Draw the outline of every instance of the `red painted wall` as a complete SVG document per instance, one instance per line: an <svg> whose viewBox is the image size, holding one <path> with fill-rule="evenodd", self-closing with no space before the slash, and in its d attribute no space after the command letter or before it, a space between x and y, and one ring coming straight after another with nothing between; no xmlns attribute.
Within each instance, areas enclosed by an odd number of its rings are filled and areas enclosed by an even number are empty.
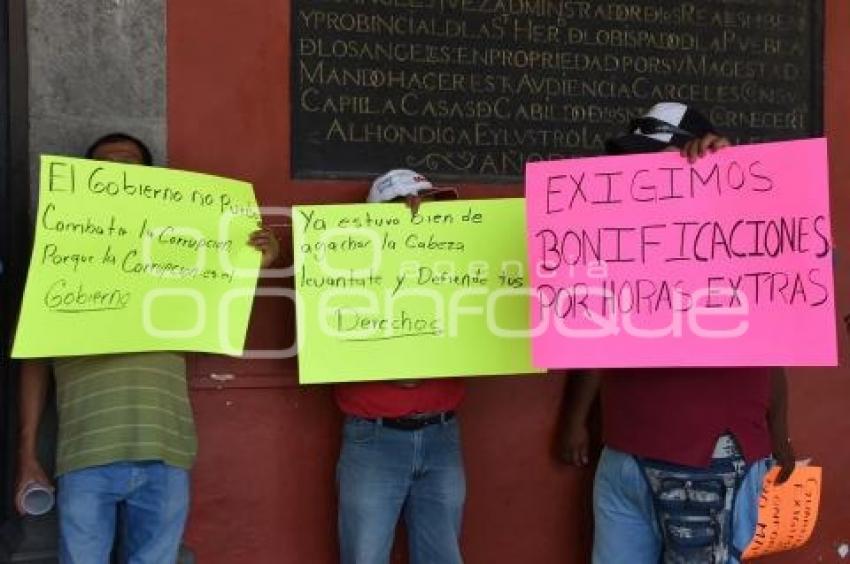
<svg viewBox="0 0 850 564"><path fill-rule="evenodd" d="M322 564L336 561L334 466L339 444L339 416L325 387L298 388L295 360L242 360L197 356L192 361L192 394L202 449L194 472L193 503L187 541L203 564ZM263 205L278 206L300 203L363 201L366 182L292 181L289 168L289 2L278 0L183 0L168 4L168 59L169 153L172 166L252 180ZM578 563L587 561L591 528L589 501L590 472L561 467L551 454L564 385L563 377L487 379L471 383L462 416L469 489L463 541L466 558L471 564ZM850 542L850 465L848 401L850 390L848 343L842 331L842 369L795 371L792 380L792 419L797 450L825 466L826 489L822 515L815 537L805 550L764 562L838 561L836 549L840 542ZM845 225L850 209L850 82L850 2L827 0L826 83L826 125L831 144L835 241L843 251L838 274L840 312L850 312L850 232ZM249 344L253 348L278 349L293 345L293 311L287 298L258 298ZM469 186L462 187L469 197L520 195L520 186ZM280 287L286 282L272 281L264 285ZM405 561L398 546L396 561Z"/></svg>

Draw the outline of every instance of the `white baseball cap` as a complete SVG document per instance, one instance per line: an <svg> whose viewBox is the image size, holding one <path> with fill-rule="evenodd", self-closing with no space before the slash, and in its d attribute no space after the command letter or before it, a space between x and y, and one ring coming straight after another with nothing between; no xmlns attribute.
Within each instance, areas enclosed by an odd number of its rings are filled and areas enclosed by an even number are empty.
<svg viewBox="0 0 850 564"><path fill-rule="evenodd" d="M630 122L628 134L606 141L606 149L609 154L628 154L654 152L672 146L682 148L690 140L702 137L709 133L718 133L710 121L695 108L676 102L664 102L653 105L644 115Z"/></svg>
<svg viewBox="0 0 850 564"><path fill-rule="evenodd" d="M457 198L457 192L452 188L435 188L426 177L410 169L393 169L374 180L370 189L367 199L368 203L381 203L411 196L440 196Z"/></svg>

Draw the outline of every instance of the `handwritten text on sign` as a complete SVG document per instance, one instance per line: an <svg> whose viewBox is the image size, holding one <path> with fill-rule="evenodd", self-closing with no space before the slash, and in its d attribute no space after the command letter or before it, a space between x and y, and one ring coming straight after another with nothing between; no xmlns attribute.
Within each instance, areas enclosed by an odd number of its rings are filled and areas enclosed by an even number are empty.
<svg viewBox="0 0 850 564"><path fill-rule="evenodd" d="M423 203L415 217L404 204L386 204L295 207L293 222L299 331L299 366L301 383L308 383L520 373L533 371L528 337L528 298L523 199Z"/></svg>
<svg viewBox="0 0 850 564"><path fill-rule="evenodd" d="M797 466L788 481L780 485L774 484L779 468L773 468L765 478L764 488L759 500L759 517L754 537L744 554L744 558L748 559L797 548L806 543L813 533L817 519L820 501L822 477L822 468L813 466Z"/></svg>
<svg viewBox="0 0 850 564"><path fill-rule="evenodd" d="M535 365L549 367L772 365L835 365L836 350L826 148L824 139L725 148L690 165L677 152L532 163L528 166L526 182L530 260L533 284L532 326L543 328L533 343Z"/></svg>
<svg viewBox="0 0 850 564"><path fill-rule="evenodd" d="M261 255L246 244L250 233L257 228L259 214L251 184L202 174L158 168L43 155L41 162L40 195L35 241L13 355L20 358L160 350L191 350L240 354L243 347Z"/></svg>

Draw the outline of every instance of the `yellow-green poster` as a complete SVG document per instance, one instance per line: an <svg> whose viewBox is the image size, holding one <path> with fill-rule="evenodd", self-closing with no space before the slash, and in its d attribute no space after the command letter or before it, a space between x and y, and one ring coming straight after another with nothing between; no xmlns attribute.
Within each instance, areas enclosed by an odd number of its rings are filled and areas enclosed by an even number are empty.
<svg viewBox="0 0 850 564"><path fill-rule="evenodd" d="M401 203L297 207L293 209L300 382L313 383L527 373L533 372L528 334L529 304L524 205L521 199L425 202L415 215Z"/></svg>
<svg viewBox="0 0 850 564"><path fill-rule="evenodd" d="M249 234L257 228L259 213L251 184L208 175L168 169L53 156L41 156L40 193L33 252L13 350L13 357L44 357L165 350L217 352L236 355L242 353L261 255L247 244Z"/></svg>

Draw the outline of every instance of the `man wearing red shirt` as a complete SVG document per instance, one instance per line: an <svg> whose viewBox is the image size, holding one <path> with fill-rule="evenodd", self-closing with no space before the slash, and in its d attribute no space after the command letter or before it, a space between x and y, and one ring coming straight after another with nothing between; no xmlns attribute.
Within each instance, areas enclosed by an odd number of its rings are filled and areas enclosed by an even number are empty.
<svg viewBox="0 0 850 564"><path fill-rule="evenodd" d="M461 564L462 560L458 543L465 495L465 481L458 424L454 413L464 396L464 385L460 379L430 379L418 381L354 383L336 386L335 393L337 403L346 416L343 432L343 442L337 468L339 499L338 526L342 564L388 564L398 518L402 515L407 529L411 564ZM415 214L421 199L457 195L451 189L436 189L422 176L410 170L393 170L375 180L369 193L368 202L406 201Z"/></svg>
<svg viewBox="0 0 850 564"><path fill-rule="evenodd" d="M737 564L755 532L761 486L772 454L782 466L779 482L786 480L795 466L787 430L786 380L782 369L758 368L661 369L615 370L577 374L563 433L563 457L580 466L588 463L586 418L597 392L601 389L604 448L594 482L594 564L651 564L666 563ZM679 103L660 103L631 125L629 134L610 141L607 148L612 155L677 150L691 161L730 145L727 139L718 135L708 120L694 109Z"/></svg>

